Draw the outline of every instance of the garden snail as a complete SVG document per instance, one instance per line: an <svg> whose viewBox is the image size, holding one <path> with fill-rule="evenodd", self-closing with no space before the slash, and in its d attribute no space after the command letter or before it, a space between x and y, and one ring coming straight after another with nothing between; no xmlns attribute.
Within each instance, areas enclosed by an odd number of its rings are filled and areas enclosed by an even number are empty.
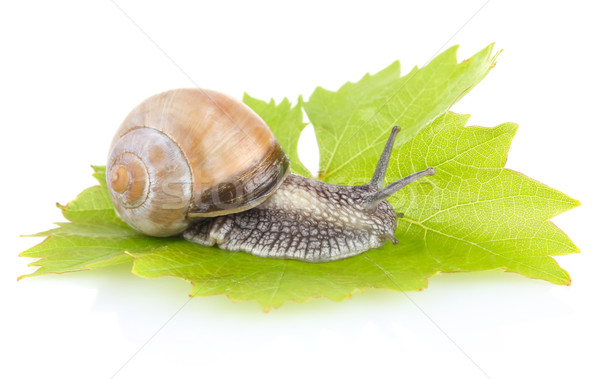
<svg viewBox="0 0 600 379"><path fill-rule="evenodd" d="M134 229L151 236L168 236L182 234L185 239L206 246L218 245L223 250L243 251L262 257L284 258L312 262L327 262L352 256L384 245L388 239L397 244L394 234L397 225L396 212L385 199L407 184L436 171L431 167L408 176L382 188L385 174L398 128L393 128L370 183L357 186L334 185L289 173L289 160L265 122L246 105L218 92L196 88L172 90L150 97L139 105L127 116L114 137L109 154L106 175L110 195L118 215Z"/></svg>

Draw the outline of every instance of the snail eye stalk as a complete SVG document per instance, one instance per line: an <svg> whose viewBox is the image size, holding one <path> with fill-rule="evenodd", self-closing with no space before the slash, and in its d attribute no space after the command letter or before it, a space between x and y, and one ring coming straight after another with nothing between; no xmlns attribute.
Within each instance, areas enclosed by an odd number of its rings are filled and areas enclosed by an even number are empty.
<svg viewBox="0 0 600 379"><path fill-rule="evenodd" d="M372 178L369 184L379 189L381 189L384 181L386 172L393 148L395 140L397 135L400 130L400 127L394 126L391 132L387 142L381 155L375 170Z"/></svg>
<svg viewBox="0 0 600 379"><path fill-rule="evenodd" d="M378 191L366 197L364 201L365 204L368 209L374 209L379 203L407 185L417 180L426 176L430 176L435 174L435 169L431 167L413 174L409 175L390 184L384 188L382 188L385 176L396 136L400 130L399 126L394 126L382 153L379 160L372 178L369 184L377 188Z"/></svg>

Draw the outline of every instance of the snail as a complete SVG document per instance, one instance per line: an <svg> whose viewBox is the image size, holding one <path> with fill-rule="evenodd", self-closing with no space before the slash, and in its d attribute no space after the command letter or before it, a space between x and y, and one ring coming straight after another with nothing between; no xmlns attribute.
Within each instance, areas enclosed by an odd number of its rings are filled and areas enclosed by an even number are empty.
<svg viewBox="0 0 600 379"><path fill-rule="evenodd" d="M290 173L289 160L265 122L245 104L216 91L195 88L171 90L148 98L131 111L119 128L111 144L106 171L108 189L117 215L134 229L144 234L159 237L181 235L188 241L232 251L243 251L261 257L292 259L310 262L328 262L356 255L368 250L381 247L389 240L397 245L394 234L397 224L397 215L386 198L413 181L436 172L432 166L382 187L398 128L394 126L369 183L356 186L334 185Z"/></svg>

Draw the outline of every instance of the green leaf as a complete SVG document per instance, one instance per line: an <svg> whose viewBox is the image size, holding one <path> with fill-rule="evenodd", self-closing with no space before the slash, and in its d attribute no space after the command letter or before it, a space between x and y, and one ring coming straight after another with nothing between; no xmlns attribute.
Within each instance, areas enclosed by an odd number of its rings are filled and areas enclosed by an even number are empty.
<svg viewBox="0 0 600 379"><path fill-rule="evenodd" d="M578 206L579 202L519 173L503 168L511 141L517 130L516 124L506 123L493 128L473 127L464 128L469 116L447 113L441 116L412 140L401 147L389 167L388 178L393 179L430 166L437 168L435 175L405 188L390 200L394 207L404 213L404 217L398 219L397 238L420 244L424 260L428 256L436 271L447 272L483 270L500 268L559 284L570 284L570 277L550 256L569 254L578 251L576 247L563 232L547 220L558 214ZM387 245L384 249L394 249Z"/></svg>
<svg viewBox="0 0 600 379"><path fill-rule="evenodd" d="M324 181L343 184L357 172L370 172L372 168L371 163L376 162L393 125L401 126L402 132L397 136L396 146L409 141L427 125L446 110L481 80L495 64L497 54L493 54L493 45L489 45L468 60L457 65L456 56L458 46L453 47L440 54L422 69L415 68L405 76L400 76L400 63L396 62L374 75L367 74L357 83L347 83L335 92L318 87L310 97L309 101L303 104L307 114L315 130L320 152L319 177Z"/></svg>
<svg viewBox="0 0 600 379"><path fill-rule="evenodd" d="M85 190L73 201L60 209L70 222L58 224L58 228L36 235L48 237L42 243L22 253L26 257L41 258L32 264L40 268L30 276L101 268L118 264L133 264L132 273L144 277L176 276L192 282L192 296L225 294L233 300L256 300L266 311L289 301L303 302L320 296L340 301L369 288L384 288L399 291L419 290L427 286L427 278L442 272L502 269L559 284L570 284L569 275L550 257L578 251L570 239L548 220L558 214L579 205L577 201L523 175L504 168L507 153L517 126L508 122L493 128L465 127L468 117L444 111L481 79L493 64L490 46L465 63L454 64L455 48L444 53L429 65L402 78L397 63L377 74L363 78L359 83L346 85L336 93L318 89L304 106L315 126L325 160L324 180L335 181L348 177L347 182L362 184L370 178L382 148L381 143L395 122L405 126L388 169L388 182L430 166L436 167L437 174L405 187L390 200L397 211L405 214L398 221L396 236L400 243L395 246L389 243L382 247L345 260L315 264L296 261L260 258L242 252L230 252L198 245L176 238L155 238L142 235L128 227L116 216L108 197L103 167L94 166L94 175L101 184ZM301 109L285 100L280 104L266 103L246 95L244 99L272 128L288 154L295 172L308 173L297 158L296 144L303 126ZM377 114L373 111L386 96L390 99ZM359 127L367 119L372 127ZM414 92L416 83L421 83L422 90Z"/></svg>
<svg viewBox="0 0 600 379"><path fill-rule="evenodd" d="M99 180L100 185L86 189L74 200L66 206L59 206L70 223L58 223L59 228L54 229L34 235L47 237L42 243L21 253L22 257L41 258L30 266L39 266L38 270L31 274L21 276L21 278L49 273L61 273L85 270L91 267L104 266L126 262L131 262L134 258L124 253L128 251L147 250L157 245L162 247L166 241L155 238L144 236L133 230L117 217L109 197L104 178L104 167L94 166L94 176Z"/></svg>
<svg viewBox="0 0 600 379"><path fill-rule="evenodd" d="M245 253L222 251L216 249L193 245L184 241L180 241L165 248L146 253L134 254L136 258L133 273L145 277L152 278L164 276L174 276L184 278L193 283L192 296L205 296L217 294L225 294L233 300L257 300L265 310L278 307L286 301L302 302L319 297L326 297L336 301L342 301L354 293L363 291L368 288L389 288L399 290L417 290L426 286L426 278L434 274L428 267L422 268L411 254L400 256L394 252L368 252L349 259L327 263L315 264L291 260L283 260L260 258ZM383 267L379 266L375 259L388 263Z"/></svg>
<svg viewBox="0 0 600 379"><path fill-rule="evenodd" d="M278 106L273 99L268 103L254 98L247 94L244 94L243 102L251 108L267 123L275 135L280 144L290 159L292 172L304 176L310 176L309 172L301 162L298 156L297 147L300 135L307 123L303 122L301 103L292 108L290 101L286 97Z"/></svg>

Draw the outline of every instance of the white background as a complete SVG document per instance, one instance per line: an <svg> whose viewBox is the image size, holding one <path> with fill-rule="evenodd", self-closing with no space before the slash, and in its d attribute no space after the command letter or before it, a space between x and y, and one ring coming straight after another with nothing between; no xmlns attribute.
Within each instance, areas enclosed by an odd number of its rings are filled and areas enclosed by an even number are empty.
<svg viewBox="0 0 600 379"><path fill-rule="evenodd" d="M137 2L117 0L118 5L157 45L153 44L112 1L57 1L7 2L0 6L0 73L2 186L1 248L0 376L14 378L58 377L72 378L203 377L315 377L586 378L599 377L599 332L598 170L599 38L598 11L591 1L550 2L490 1L456 1L352 2L299 1L291 3L255 1L226 4L213 2ZM584 205L554 219L581 249L582 253L556 258L574 279L569 288L500 271L442 275L430 279L428 290L408 294L371 290L338 304L321 298L304 304L288 304L265 315L255 302L233 303L223 296L188 300L189 284L177 278L143 279L129 274L126 267L16 281L18 275L33 271L17 253L42 241L18 236L48 229L63 218L53 203L66 203L84 188L95 184L89 164L103 164L111 136L130 109L149 95L172 88L199 85L241 97L244 91L260 99L308 96L318 84L332 90L401 59L404 74L414 65L422 66L443 49L460 43L459 60L465 59L494 40L503 51L490 75L452 109L473 115L469 124L492 126L509 120L521 125L506 165L580 199ZM302 139L306 162L314 167L310 133Z"/></svg>

